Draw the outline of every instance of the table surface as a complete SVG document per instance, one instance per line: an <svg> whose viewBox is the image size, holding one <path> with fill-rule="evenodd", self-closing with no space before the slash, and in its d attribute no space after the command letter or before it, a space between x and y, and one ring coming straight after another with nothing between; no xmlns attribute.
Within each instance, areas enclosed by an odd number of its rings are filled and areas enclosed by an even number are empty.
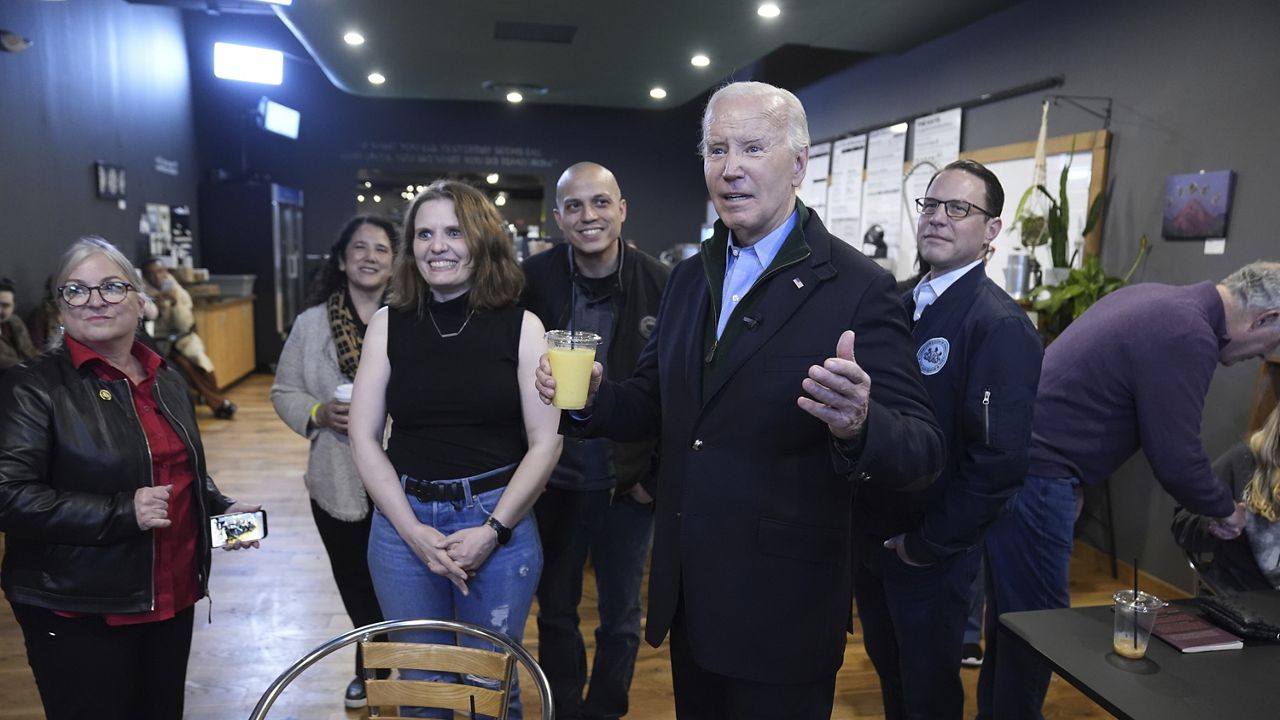
<svg viewBox="0 0 1280 720"><path fill-rule="evenodd" d="M1000 617L1002 635L1027 643L1053 666L1056 672L1114 715L1131 720L1223 717L1232 719L1280 718L1280 644L1249 644L1244 649L1184 654L1153 635L1145 660L1126 660L1112 653L1113 612L1110 606L1008 613Z"/></svg>

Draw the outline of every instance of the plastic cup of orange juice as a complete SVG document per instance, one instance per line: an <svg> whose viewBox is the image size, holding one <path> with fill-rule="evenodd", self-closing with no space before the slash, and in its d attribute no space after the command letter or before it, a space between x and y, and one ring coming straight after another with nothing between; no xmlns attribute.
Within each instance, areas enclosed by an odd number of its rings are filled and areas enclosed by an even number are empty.
<svg viewBox="0 0 1280 720"><path fill-rule="evenodd" d="M595 333L578 331L552 330L545 334L552 374L556 382L556 392L552 402L556 408L571 410L582 409L586 406L596 348L603 339Z"/></svg>

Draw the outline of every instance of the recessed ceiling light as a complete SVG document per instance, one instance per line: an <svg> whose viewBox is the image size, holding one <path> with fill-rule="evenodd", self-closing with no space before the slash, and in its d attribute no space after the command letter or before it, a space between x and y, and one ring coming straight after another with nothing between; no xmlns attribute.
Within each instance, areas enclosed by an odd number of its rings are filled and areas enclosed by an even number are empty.
<svg viewBox="0 0 1280 720"><path fill-rule="evenodd" d="M507 101L514 104L522 102L524 98L520 92L512 90L507 93L505 97Z"/></svg>
<svg viewBox="0 0 1280 720"><path fill-rule="evenodd" d="M710 63L709 57L703 54L697 54L692 57L690 61L693 66L700 67L707 67Z"/></svg>
<svg viewBox="0 0 1280 720"><path fill-rule="evenodd" d="M380 203L382 199L380 195L376 194L372 196L372 198L375 203Z"/></svg>
<svg viewBox="0 0 1280 720"><path fill-rule="evenodd" d="M363 194L359 194L355 197L357 197L357 201L361 203L365 202L365 197Z"/></svg>
<svg viewBox="0 0 1280 720"><path fill-rule="evenodd" d="M363 184L365 188L371 188L371 182L366 180Z"/></svg>
<svg viewBox="0 0 1280 720"><path fill-rule="evenodd" d="M497 184L500 179L500 175L497 173L491 173L486 176L486 180L488 184Z"/></svg>
<svg viewBox="0 0 1280 720"><path fill-rule="evenodd" d="M759 6L757 12L759 16L767 18L774 18L780 16L780 8L775 3L764 3Z"/></svg>
<svg viewBox="0 0 1280 720"><path fill-rule="evenodd" d="M364 36L358 32L351 31L346 33L343 37L344 40L347 44L355 46L362 45L365 41Z"/></svg>
<svg viewBox="0 0 1280 720"><path fill-rule="evenodd" d="M667 95L667 91L660 87L653 87L649 92L650 97L654 99L659 100L664 99Z"/></svg>
<svg viewBox="0 0 1280 720"><path fill-rule="evenodd" d="M378 85L384 84L386 80L385 76L378 72L374 72L368 76L368 80L371 84Z"/></svg>
<svg viewBox="0 0 1280 720"><path fill-rule="evenodd" d="M506 193L499 193L494 200L495 205L501 207L506 205L508 199Z"/></svg>

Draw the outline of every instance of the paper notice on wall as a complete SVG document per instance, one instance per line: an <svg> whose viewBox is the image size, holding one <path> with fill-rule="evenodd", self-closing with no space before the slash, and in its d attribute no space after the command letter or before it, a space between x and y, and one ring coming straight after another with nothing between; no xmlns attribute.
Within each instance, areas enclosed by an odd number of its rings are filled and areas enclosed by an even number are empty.
<svg viewBox="0 0 1280 720"><path fill-rule="evenodd" d="M830 232L861 250L861 219L863 187L863 174L865 165L867 138L865 134L837 140L832 147L830 182L827 196L828 202L826 223Z"/></svg>
<svg viewBox="0 0 1280 720"><path fill-rule="evenodd" d="M902 205L902 182L906 135L906 123L874 131L868 137L867 168L860 233L864 252L880 260L887 267L894 267L900 254Z"/></svg>
<svg viewBox="0 0 1280 720"><path fill-rule="evenodd" d="M961 109L957 108L915 119L913 125L912 160L913 164L931 163L938 169L958 159L960 148L962 113Z"/></svg>
<svg viewBox="0 0 1280 720"><path fill-rule="evenodd" d="M810 147L806 176L798 190L799 197L807 207L825 221L827 215L826 208L828 200L828 184L831 160L832 143L824 143Z"/></svg>

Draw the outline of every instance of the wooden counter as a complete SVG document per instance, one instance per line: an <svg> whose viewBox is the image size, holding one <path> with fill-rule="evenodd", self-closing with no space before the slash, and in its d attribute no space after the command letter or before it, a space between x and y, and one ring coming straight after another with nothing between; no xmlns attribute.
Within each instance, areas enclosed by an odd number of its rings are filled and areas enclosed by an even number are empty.
<svg viewBox="0 0 1280 720"><path fill-rule="evenodd" d="M246 297L211 299L196 299L194 310L196 331L203 340L207 353L214 364L219 385L227 387L252 372L256 368L254 330L254 297Z"/></svg>

